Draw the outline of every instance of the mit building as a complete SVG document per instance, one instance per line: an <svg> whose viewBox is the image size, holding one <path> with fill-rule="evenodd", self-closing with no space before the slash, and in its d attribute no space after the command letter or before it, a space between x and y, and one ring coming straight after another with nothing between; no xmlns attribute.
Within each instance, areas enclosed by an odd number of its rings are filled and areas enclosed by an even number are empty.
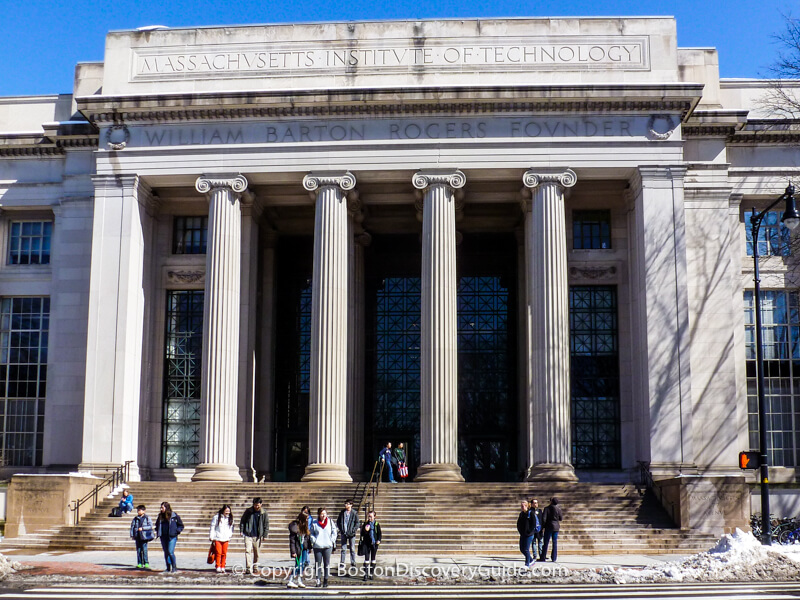
<svg viewBox="0 0 800 600"><path fill-rule="evenodd" d="M767 405L772 483L795 484L800 451L800 274L797 247L775 211L755 241L748 234L749 215L773 202L800 173L800 129L767 109L775 82L720 79L715 49L677 47L675 19L651 17L354 22L123 31L108 33L104 61L77 64L73 92L53 96L0 98L0 474L106 473L130 460L131 481L276 481L347 482L367 479L384 442L405 443L414 482L637 482L644 471L682 507L702 502L707 519L725 527L749 514L749 481L737 466L738 451L758 448L752 262L753 243L761 252Z"/></svg>

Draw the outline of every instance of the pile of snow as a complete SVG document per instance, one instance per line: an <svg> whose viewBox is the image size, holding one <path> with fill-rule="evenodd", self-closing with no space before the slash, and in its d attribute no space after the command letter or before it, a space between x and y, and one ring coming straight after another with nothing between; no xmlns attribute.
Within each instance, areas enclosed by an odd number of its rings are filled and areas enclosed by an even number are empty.
<svg viewBox="0 0 800 600"><path fill-rule="evenodd" d="M797 578L798 564L794 557L800 557L797 553L780 546L764 546L751 534L737 529L734 534L723 535L715 546L708 551L697 554L676 562L638 570L624 568L609 570L607 574L614 583L635 583L697 581L713 580L718 581L779 581Z"/></svg>
<svg viewBox="0 0 800 600"><path fill-rule="evenodd" d="M7 557L1 554L0 555L0 580L4 579L9 575L21 569L22 567L20 563L16 561L12 561Z"/></svg>
<svg viewBox="0 0 800 600"><path fill-rule="evenodd" d="M113 498L118 494L119 494L125 489L129 488L129 486L128 485L123 483L113 488L107 497L109 499Z"/></svg>

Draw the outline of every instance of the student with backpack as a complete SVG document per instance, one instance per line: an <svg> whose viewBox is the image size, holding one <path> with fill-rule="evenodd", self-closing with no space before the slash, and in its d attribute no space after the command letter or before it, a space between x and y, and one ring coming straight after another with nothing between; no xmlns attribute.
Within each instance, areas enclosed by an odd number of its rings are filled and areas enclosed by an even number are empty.
<svg viewBox="0 0 800 600"><path fill-rule="evenodd" d="M155 532L153 524L150 518L146 513L146 509L145 505L136 506L137 516L132 519L130 531L130 537L135 540L137 559L137 569L150 569L147 544L155 538Z"/></svg>
<svg viewBox="0 0 800 600"><path fill-rule="evenodd" d="M530 509L528 501L524 500L520 503L521 510L518 516L517 524L517 528L519 535L519 548L525 559L525 567L529 568L534 561L530 553L530 549L533 542L538 520L535 514Z"/></svg>
<svg viewBox="0 0 800 600"><path fill-rule="evenodd" d="M546 560L547 551L550 540L552 539L552 548L551 557L553 562L557 562L557 544L560 527L560 523L563 519L563 513L561 509L557 497L552 497L549 505L543 510L543 527L544 531L543 550L538 561L542 562Z"/></svg>

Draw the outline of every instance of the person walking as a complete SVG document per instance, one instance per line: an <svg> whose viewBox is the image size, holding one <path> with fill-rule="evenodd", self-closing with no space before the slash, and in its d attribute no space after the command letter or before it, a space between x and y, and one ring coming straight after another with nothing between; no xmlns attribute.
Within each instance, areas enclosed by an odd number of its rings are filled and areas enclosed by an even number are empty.
<svg viewBox="0 0 800 600"><path fill-rule="evenodd" d="M548 545L551 539L553 543L552 547L551 558L553 562L557 562L557 544L560 527L560 523L563 519L563 514L558 501L557 497L552 497L549 505L543 510L543 526L544 532L542 552L538 561L542 562L546 560Z"/></svg>
<svg viewBox="0 0 800 600"><path fill-rule="evenodd" d="M525 560L525 567L528 568L533 561L530 551L531 546L534 540L535 523L530 516L532 516L528 501L524 500L520 504L521 511L518 516L517 524L517 528L519 535L519 548L523 555Z"/></svg>
<svg viewBox="0 0 800 600"><path fill-rule="evenodd" d="M132 519L130 531L130 537L135 541L137 557L137 569L150 569L147 546L148 542L154 539L155 535L153 524L150 518L146 513L146 508L144 504L137 506L137 516Z"/></svg>
<svg viewBox="0 0 800 600"><path fill-rule="evenodd" d="M209 534L209 539L214 546L215 560L216 573L225 573L227 553L228 545L234 534L234 522L230 505L225 504L212 519Z"/></svg>
<svg viewBox="0 0 800 600"><path fill-rule="evenodd" d="M184 525L179 515L173 512L168 502L162 502L157 520L155 526L156 530L156 534L160 539L165 558L166 567L164 572L177 573L175 550L178 537L184 529Z"/></svg>
<svg viewBox="0 0 800 600"><path fill-rule="evenodd" d="M261 497L255 497L251 507L247 508L240 519L239 528L240 533L244 539L245 545L245 563L246 571L251 575L256 575L255 567L258 563L261 546L262 542L267 539L269 528L269 520L267 511L263 507Z"/></svg>
<svg viewBox="0 0 800 600"><path fill-rule="evenodd" d="M390 483L396 483L393 474L392 462L393 458L392 453L392 446L391 442L387 442L386 444L379 454L379 459L382 463L381 467L388 472L388 479Z"/></svg>
<svg viewBox="0 0 800 600"><path fill-rule="evenodd" d="M311 541L315 559L315 565L316 583L317 587L328 587L328 581L330 569L330 559L335 546L338 532L335 524L328 517L326 509L323 507L318 509L318 516L312 523L310 531ZM322 580L319 574L322 566Z"/></svg>
<svg viewBox="0 0 800 600"><path fill-rule="evenodd" d="M356 567L356 560L355 537L359 529L360 523L358 512L352 508L352 500L347 499L344 505L344 509L339 513L336 524L341 536L341 556L340 565L344 567L348 548L350 553L350 565Z"/></svg>
<svg viewBox="0 0 800 600"><path fill-rule="evenodd" d="M375 511L369 511L367 515L367 519L363 524L360 531L359 546L363 552L364 558L364 573L363 580L365 581L374 579L374 571L376 563L376 557L378 549L382 540L382 532L380 524L377 521Z"/></svg>
<svg viewBox="0 0 800 600"><path fill-rule="evenodd" d="M310 533L308 525L308 515L304 507L298 515L296 519L289 523L289 542L290 556L295 562L294 568L289 578L287 585L288 588L305 588L303 581L303 557L307 556L307 552L310 547Z"/></svg>
<svg viewBox="0 0 800 600"><path fill-rule="evenodd" d="M400 482L404 482L408 476L407 457L403 442L400 442L394 452Z"/></svg>
<svg viewBox="0 0 800 600"><path fill-rule="evenodd" d="M543 524L543 511L539 506L538 499L532 499L529 504L529 508L535 515L539 525L538 529L534 534L534 540L533 540L531 556L535 560L542 557L544 529Z"/></svg>

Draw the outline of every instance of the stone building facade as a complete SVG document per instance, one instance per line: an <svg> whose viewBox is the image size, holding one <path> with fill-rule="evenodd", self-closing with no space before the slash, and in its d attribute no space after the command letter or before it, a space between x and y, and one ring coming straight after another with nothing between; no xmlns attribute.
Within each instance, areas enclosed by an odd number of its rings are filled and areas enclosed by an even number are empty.
<svg viewBox="0 0 800 600"><path fill-rule="evenodd" d="M756 442L751 251L745 225L747 212L770 203L800 171L800 138L793 125L765 114L761 101L771 82L720 79L715 49L677 47L675 20L651 17L363 22L110 32L103 62L77 64L74 91L67 95L0 99L0 248L2 471L9 472L105 471L128 461L141 479L349 481L366 477L385 441L404 442L418 481L635 480L644 462L655 478L737 476L736 455ZM774 218L764 230L765 328L773 481L794 481L800 443L799 305L796 260L788 235Z"/></svg>

